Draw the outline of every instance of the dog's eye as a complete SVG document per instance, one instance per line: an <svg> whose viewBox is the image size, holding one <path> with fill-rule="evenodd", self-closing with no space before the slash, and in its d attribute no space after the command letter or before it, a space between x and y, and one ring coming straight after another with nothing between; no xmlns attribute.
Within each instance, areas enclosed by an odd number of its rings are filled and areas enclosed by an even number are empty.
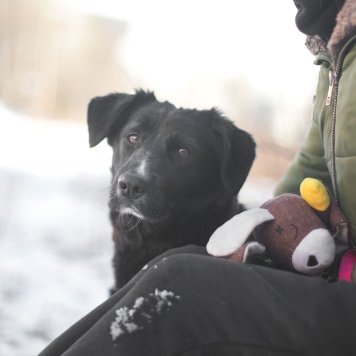
<svg viewBox="0 0 356 356"><path fill-rule="evenodd" d="M181 157L188 157L190 155L190 151L188 149L182 148L178 150L178 155Z"/></svg>
<svg viewBox="0 0 356 356"><path fill-rule="evenodd" d="M136 145L139 143L139 136L137 135L131 134L133 135L129 135L127 138L130 143Z"/></svg>

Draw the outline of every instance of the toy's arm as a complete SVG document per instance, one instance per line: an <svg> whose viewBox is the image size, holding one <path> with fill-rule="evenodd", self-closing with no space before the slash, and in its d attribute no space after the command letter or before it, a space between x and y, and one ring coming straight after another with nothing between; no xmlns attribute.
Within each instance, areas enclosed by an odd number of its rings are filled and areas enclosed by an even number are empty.
<svg viewBox="0 0 356 356"><path fill-rule="evenodd" d="M338 247L342 246L341 249L344 249L349 246L349 242L348 238L349 232L349 225L348 221L346 217L336 202L332 200L331 204L330 219L329 217L330 224L333 229L332 232L335 242Z"/></svg>
<svg viewBox="0 0 356 356"><path fill-rule="evenodd" d="M231 255L244 244L247 239L255 227L267 221L274 220L274 216L267 210L262 208L256 208L241 213L235 216L216 230L210 238L207 245L207 252L214 256L221 257Z"/></svg>
<svg viewBox="0 0 356 356"><path fill-rule="evenodd" d="M242 262L246 262L246 261L248 257L262 255L265 251L265 247L259 243L254 241L244 244L233 253L230 255L225 257L225 258L230 260Z"/></svg>

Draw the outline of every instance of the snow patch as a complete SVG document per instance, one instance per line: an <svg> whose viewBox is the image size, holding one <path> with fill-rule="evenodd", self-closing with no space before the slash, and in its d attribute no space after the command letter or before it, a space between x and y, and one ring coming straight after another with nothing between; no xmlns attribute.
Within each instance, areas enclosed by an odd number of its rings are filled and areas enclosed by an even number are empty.
<svg viewBox="0 0 356 356"><path fill-rule="evenodd" d="M86 124L66 122L37 120L21 116L8 110L0 103L0 282L0 355L19 355L24 356L37 355L54 339L91 310L108 298L108 289L113 284L110 260L112 255L111 228L107 213L107 200L111 177L109 169L111 158L110 147L104 142L93 150L89 149Z"/></svg>
<svg viewBox="0 0 356 356"><path fill-rule="evenodd" d="M173 292L165 290L162 291L155 289L154 293L150 293L147 298L139 297L136 299L132 309L125 307L115 310L116 316L115 320L111 323L110 332L113 341L117 339L119 336L132 333L143 329L157 320L159 316L170 310L174 302L178 301L180 297L175 295Z"/></svg>

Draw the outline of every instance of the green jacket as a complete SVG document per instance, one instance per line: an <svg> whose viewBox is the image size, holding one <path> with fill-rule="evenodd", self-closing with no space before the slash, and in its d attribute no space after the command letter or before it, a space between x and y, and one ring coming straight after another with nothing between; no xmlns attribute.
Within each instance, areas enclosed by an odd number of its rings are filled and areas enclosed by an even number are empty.
<svg viewBox="0 0 356 356"><path fill-rule="evenodd" d="M313 117L307 134L299 151L276 187L275 194L279 195L286 192L299 194L299 185L305 177L319 178L331 190L350 222L352 247L356 247L356 20L351 15L356 9L356 0L346 2L339 14L336 26L327 45L319 36L307 37L307 46L316 56L315 64L320 66L319 78L314 102Z"/></svg>

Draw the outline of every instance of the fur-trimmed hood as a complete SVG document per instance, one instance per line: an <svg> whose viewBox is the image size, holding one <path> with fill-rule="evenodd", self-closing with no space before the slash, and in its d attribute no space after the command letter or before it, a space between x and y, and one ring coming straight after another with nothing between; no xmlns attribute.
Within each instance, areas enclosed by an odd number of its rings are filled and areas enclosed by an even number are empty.
<svg viewBox="0 0 356 356"><path fill-rule="evenodd" d="M318 36L308 36L306 41L306 45L311 52L315 55L321 52L329 52L333 58L338 53L346 43L352 36L356 35L356 0L346 0L342 8L338 14L336 20L336 25L333 31L328 43Z"/></svg>

